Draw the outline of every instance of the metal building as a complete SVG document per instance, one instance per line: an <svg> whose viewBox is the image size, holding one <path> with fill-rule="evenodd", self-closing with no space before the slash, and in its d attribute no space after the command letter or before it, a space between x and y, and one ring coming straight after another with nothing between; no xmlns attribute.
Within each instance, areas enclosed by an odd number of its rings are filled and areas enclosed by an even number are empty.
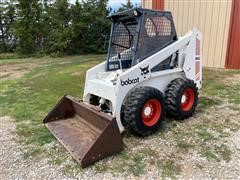
<svg viewBox="0 0 240 180"><path fill-rule="evenodd" d="M168 10L172 12L174 19L178 35L180 36L184 34L193 27L197 28L203 32L203 65L209 67L223 68L240 69L240 0L142 0L142 7L144 8L164 10Z"/></svg>

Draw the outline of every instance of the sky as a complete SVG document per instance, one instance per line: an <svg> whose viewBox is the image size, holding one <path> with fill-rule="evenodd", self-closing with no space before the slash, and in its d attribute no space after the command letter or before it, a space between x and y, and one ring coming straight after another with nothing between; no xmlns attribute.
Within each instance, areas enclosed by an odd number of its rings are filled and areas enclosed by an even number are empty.
<svg viewBox="0 0 240 180"><path fill-rule="evenodd" d="M113 10L118 9L121 5L122 2L124 4L128 1L126 0L109 0L109 5ZM139 5L141 1L142 0L131 0L131 1L134 5L137 4Z"/></svg>
<svg viewBox="0 0 240 180"><path fill-rule="evenodd" d="M128 1L126 0L109 0L109 5L113 10L118 9L121 5L121 3L125 3L124 4ZM138 6L141 2L141 0L131 0L131 1L135 6L137 4ZM74 0L70 0L71 3L74 3L76 1Z"/></svg>

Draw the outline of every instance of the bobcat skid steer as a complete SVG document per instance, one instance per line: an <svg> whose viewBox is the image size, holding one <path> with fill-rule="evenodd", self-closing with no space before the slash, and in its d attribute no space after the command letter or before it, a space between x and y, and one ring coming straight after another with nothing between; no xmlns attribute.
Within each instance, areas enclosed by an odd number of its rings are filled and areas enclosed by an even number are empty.
<svg viewBox="0 0 240 180"><path fill-rule="evenodd" d="M198 91L201 87L202 79L202 63L201 44L202 34L195 28L182 37L177 36L171 12L163 11L155 11L146 9L137 8L113 14L109 18L112 22L111 33L107 57L105 61L88 70L86 76L85 87L82 101L68 95L64 96L43 121L47 127L80 164L83 168L99 160L123 150L123 144L121 133L127 128L135 134L142 136L150 135L160 128L161 124L165 117L165 114L173 118L182 120L190 117L193 113L198 102Z"/></svg>

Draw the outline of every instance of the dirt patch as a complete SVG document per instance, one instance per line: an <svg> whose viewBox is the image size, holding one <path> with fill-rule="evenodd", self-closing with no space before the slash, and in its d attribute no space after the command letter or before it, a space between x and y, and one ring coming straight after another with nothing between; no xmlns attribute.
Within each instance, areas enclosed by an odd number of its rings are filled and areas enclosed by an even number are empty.
<svg viewBox="0 0 240 180"><path fill-rule="evenodd" d="M0 78L1 80L16 79L20 78L25 74L29 72L36 67L42 66L46 66L51 65L51 61L49 64L49 62L41 61L43 62L28 63L14 64L10 64L0 65ZM61 62L61 61L59 62L54 62L54 64L59 65L69 64L73 62L69 61L65 61ZM75 73L77 74L73 74L74 76L78 76L81 74ZM33 77L36 77L41 76L41 74L38 74Z"/></svg>
<svg viewBox="0 0 240 180"><path fill-rule="evenodd" d="M224 79L224 82L227 84L232 85L236 85L240 83L240 74L234 74Z"/></svg>
<svg viewBox="0 0 240 180"><path fill-rule="evenodd" d="M85 73L81 72L75 72L70 75L80 77L85 75Z"/></svg>
<svg viewBox="0 0 240 180"><path fill-rule="evenodd" d="M25 73L29 72L34 68L38 66L38 64L36 63L24 63L22 64L14 64L0 65L0 70L1 68L0 75L0 79L4 80L9 79L14 79L21 78Z"/></svg>

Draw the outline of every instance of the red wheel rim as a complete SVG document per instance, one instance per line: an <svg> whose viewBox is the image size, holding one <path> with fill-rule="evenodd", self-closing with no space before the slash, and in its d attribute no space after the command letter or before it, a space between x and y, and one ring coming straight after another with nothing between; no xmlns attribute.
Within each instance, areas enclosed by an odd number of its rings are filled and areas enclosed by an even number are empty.
<svg viewBox="0 0 240 180"><path fill-rule="evenodd" d="M194 92L192 88L188 88L184 90L181 98L181 107L183 111L189 111L192 107L194 103L195 97Z"/></svg>
<svg viewBox="0 0 240 180"><path fill-rule="evenodd" d="M147 101L142 109L142 120L145 125L150 127L151 126L155 125L158 121L160 117L161 113L161 106L160 102L156 99L151 99Z"/></svg>

